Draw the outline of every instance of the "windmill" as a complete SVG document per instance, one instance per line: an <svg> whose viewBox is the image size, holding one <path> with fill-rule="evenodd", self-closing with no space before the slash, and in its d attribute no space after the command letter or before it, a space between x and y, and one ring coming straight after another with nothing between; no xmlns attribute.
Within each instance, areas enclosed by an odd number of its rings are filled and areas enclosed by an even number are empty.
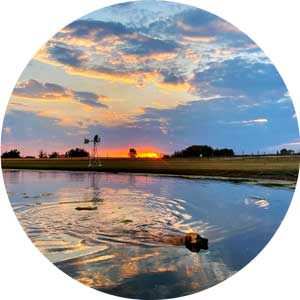
<svg viewBox="0 0 300 300"><path fill-rule="evenodd" d="M93 139L84 139L84 144L94 143L93 144L92 153L91 153L88 167L101 167L102 165L99 157L98 156L98 152L97 145L100 143L101 139L98 135L95 135Z"/></svg>

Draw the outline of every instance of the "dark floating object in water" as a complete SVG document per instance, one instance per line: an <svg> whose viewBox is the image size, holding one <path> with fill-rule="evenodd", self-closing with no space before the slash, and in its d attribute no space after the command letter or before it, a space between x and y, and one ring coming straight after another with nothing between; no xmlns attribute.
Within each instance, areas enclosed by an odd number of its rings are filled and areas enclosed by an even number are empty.
<svg viewBox="0 0 300 300"><path fill-rule="evenodd" d="M76 207L75 209L80 211L83 210L97 210L97 207L96 206L92 207L93 206L89 206L85 207Z"/></svg>
<svg viewBox="0 0 300 300"><path fill-rule="evenodd" d="M208 239L204 238L202 238L199 234L195 233L187 233L185 237L185 245L190 251L195 252L199 252L201 249L206 250L208 249Z"/></svg>
<svg viewBox="0 0 300 300"><path fill-rule="evenodd" d="M206 250L208 249L208 239L204 238L202 238L199 234L195 233L188 233L184 236L170 237L159 238L158 241L163 242L174 245L185 245L187 249L188 249L193 252L199 252L201 249Z"/></svg>

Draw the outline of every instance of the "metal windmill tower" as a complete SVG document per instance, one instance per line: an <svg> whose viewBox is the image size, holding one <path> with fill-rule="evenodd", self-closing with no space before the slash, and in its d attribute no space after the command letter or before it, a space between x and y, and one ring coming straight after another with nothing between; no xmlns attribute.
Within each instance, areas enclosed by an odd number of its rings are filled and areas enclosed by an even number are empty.
<svg viewBox="0 0 300 300"><path fill-rule="evenodd" d="M95 135L93 139L84 139L84 144L87 144L92 143L93 145L92 149L92 153L91 153L88 167L101 167L102 165L102 164L99 157L98 156L98 151L97 147L101 140L101 138L97 135Z"/></svg>

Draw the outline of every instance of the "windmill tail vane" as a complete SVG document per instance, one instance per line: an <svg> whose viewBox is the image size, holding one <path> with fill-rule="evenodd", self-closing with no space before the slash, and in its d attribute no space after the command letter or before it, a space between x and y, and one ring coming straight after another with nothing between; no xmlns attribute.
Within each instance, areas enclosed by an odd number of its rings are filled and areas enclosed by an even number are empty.
<svg viewBox="0 0 300 300"><path fill-rule="evenodd" d="M99 157L98 156L98 144L100 143L101 139L99 136L100 135L95 135L93 139L84 138L84 144L87 144L92 143L92 150L90 156L89 163L88 167L101 167L102 165L102 164Z"/></svg>

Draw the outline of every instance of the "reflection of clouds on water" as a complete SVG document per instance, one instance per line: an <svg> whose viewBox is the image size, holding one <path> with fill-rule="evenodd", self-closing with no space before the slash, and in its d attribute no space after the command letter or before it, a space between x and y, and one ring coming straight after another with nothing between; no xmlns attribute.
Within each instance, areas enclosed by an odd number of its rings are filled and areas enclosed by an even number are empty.
<svg viewBox="0 0 300 300"><path fill-rule="evenodd" d="M257 197L254 197L250 198L245 198L244 200L244 204L247 205L254 205L260 208L267 209L268 209L270 204L268 200L266 199L261 198Z"/></svg>
<svg viewBox="0 0 300 300"><path fill-rule="evenodd" d="M36 171L5 171L4 176L10 199L19 220L28 235L47 258L72 277L87 285L100 290L125 296L143 298L145 294L150 297L171 297L199 291L226 279L250 261L266 244L280 223L291 199L292 191L245 184L233 184L228 182L135 175L100 173ZM167 245L162 242L161 236L180 236L192 230L209 239L209 250L196 253L189 252L184 246ZM77 211L75 207L97 207L91 211ZM146 293L137 295L137 290Z"/></svg>

